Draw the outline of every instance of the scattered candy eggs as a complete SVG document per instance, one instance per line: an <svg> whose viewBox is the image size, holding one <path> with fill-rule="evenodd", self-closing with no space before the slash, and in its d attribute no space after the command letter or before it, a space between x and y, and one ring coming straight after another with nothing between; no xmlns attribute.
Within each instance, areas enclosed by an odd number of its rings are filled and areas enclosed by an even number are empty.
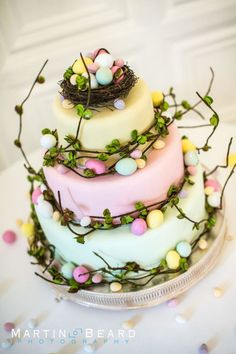
<svg viewBox="0 0 236 354"><path fill-rule="evenodd" d="M143 159L136 159L135 162L136 160L137 168L140 169L141 169L145 167L146 165L146 161Z"/></svg>
<svg viewBox="0 0 236 354"><path fill-rule="evenodd" d="M230 155L229 153L228 162L229 166L232 167L236 164L236 153L231 153Z"/></svg>
<svg viewBox="0 0 236 354"><path fill-rule="evenodd" d="M207 201L210 206L216 208L220 207L221 199L221 193L219 192L215 192L213 193L207 197Z"/></svg>
<svg viewBox="0 0 236 354"><path fill-rule="evenodd" d="M81 283L81 284L86 282L89 278L89 276L88 269L83 266L79 266L75 268L73 272L73 276L75 280L79 283Z"/></svg>
<svg viewBox="0 0 236 354"><path fill-rule="evenodd" d="M197 171L196 166L188 166L187 169L188 173L193 176L196 175Z"/></svg>
<svg viewBox="0 0 236 354"><path fill-rule="evenodd" d="M138 236L142 235L146 232L147 228L147 225L144 219L140 218L138 218L134 220L131 225L131 232L136 235Z"/></svg>
<svg viewBox="0 0 236 354"><path fill-rule="evenodd" d="M153 229L158 227L163 223L164 219L164 215L161 210L153 210L149 212L146 219L147 224L149 228Z"/></svg>
<svg viewBox="0 0 236 354"><path fill-rule="evenodd" d="M105 53L100 53L102 54L98 53L100 54L95 58L94 62L99 65L100 68L111 68L113 65L114 60L111 54Z"/></svg>
<svg viewBox="0 0 236 354"><path fill-rule="evenodd" d="M120 58L119 58L117 59L116 59L114 63L116 65L114 66L123 67L124 65L124 60Z"/></svg>
<svg viewBox="0 0 236 354"><path fill-rule="evenodd" d="M162 102L164 98L163 94L161 93L163 92L157 91L153 91L151 95L153 104L154 107L158 107Z"/></svg>
<svg viewBox="0 0 236 354"><path fill-rule="evenodd" d="M32 203L34 204L38 204L38 203L37 201L39 196L42 195L42 191L41 191L40 187L36 187L33 192L32 195Z"/></svg>
<svg viewBox="0 0 236 354"><path fill-rule="evenodd" d="M175 250L170 250L167 254L166 256L166 260L168 268L171 269L177 269L179 267L180 261L180 256Z"/></svg>
<svg viewBox="0 0 236 354"><path fill-rule="evenodd" d="M122 284L118 282L112 282L110 285L110 290L113 292L117 292L121 290L122 288Z"/></svg>
<svg viewBox="0 0 236 354"><path fill-rule="evenodd" d="M7 332L11 332L13 328L14 329L15 328L15 324L11 322L5 322L3 326L5 331Z"/></svg>
<svg viewBox="0 0 236 354"><path fill-rule="evenodd" d="M186 320L185 316L181 315L182 314L177 314L175 317L175 321L180 324L185 324L187 320Z"/></svg>
<svg viewBox="0 0 236 354"><path fill-rule="evenodd" d="M98 274L94 274L92 278L92 282L96 284L101 283L103 278L101 274L97 273Z"/></svg>
<svg viewBox="0 0 236 354"><path fill-rule="evenodd" d="M29 238L34 236L34 224L32 223L24 223L20 226L22 227L20 228L22 233L23 233L24 236L29 237Z"/></svg>
<svg viewBox="0 0 236 354"><path fill-rule="evenodd" d="M87 67L89 72L95 74L98 69L99 69L99 65L95 63L91 63L93 64L88 65L88 67Z"/></svg>
<svg viewBox="0 0 236 354"><path fill-rule="evenodd" d="M58 222L60 220L61 216L60 212L57 210L55 212L54 210L52 217L54 221Z"/></svg>
<svg viewBox="0 0 236 354"><path fill-rule="evenodd" d="M165 143L163 140L158 140L160 139L156 140L154 144L152 145L154 149L155 149L159 150L164 148L166 144Z"/></svg>
<svg viewBox="0 0 236 354"><path fill-rule="evenodd" d="M211 179L207 179L204 184L206 188L207 187L213 187L216 192L220 191L220 187L219 183L215 180Z"/></svg>
<svg viewBox="0 0 236 354"><path fill-rule="evenodd" d="M33 318L29 320L27 325L29 325L27 326L31 329L33 329L37 327L37 320Z"/></svg>
<svg viewBox="0 0 236 354"><path fill-rule="evenodd" d="M65 98L62 102L62 107L66 109L71 109L75 106L74 105L70 100L66 99Z"/></svg>
<svg viewBox="0 0 236 354"><path fill-rule="evenodd" d="M95 349L95 348L94 344L85 344L83 347L83 351L87 353L94 353Z"/></svg>
<svg viewBox="0 0 236 354"><path fill-rule="evenodd" d="M53 208L51 204L47 201L43 200L44 201L40 201L40 203L38 205L38 211L43 217L47 218L51 218L53 215Z"/></svg>
<svg viewBox="0 0 236 354"><path fill-rule="evenodd" d="M125 107L126 106L124 100L120 99L116 99L115 101L114 99L114 107L119 110L123 110Z"/></svg>
<svg viewBox="0 0 236 354"><path fill-rule="evenodd" d="M198 353L201 354L208 354L209 352L208 346L204 343L202 344L201 344L198 350Z"/></svg>
<svg viewBox="0 0 236 354"><path fill-rule="evenodd" d="M185 198L189 195L188 194L187 190L183 189L178 193L180 194L178 194L181 199Z"/></svg>
<svg viewBox="0 0 236 354"><path fill-rule="evenodd" d="M173 298L167 301L167 306L170 308L175 308L178 304L179 302L177 298Z"/></svg>
<svg viewBox="0 0 236 354"><path fill-rule="evenodd" d="M77 59L74 63L72 67L73 72L77 74L82 74L87 71L86 70L86 69L83 62L81 58L79 59ZM86 65L87 66L92 64L93 63L92 59L88 57L85 57L83 58Z"/></svg>
<svg viewBox="0 0 236 354"><path fill-rule="evenodd" d="M86 216L82 217L80 221L80 225L83 227L86 227L90 225L91 223L91 218L89 216Z"/></svg>
<svg viewBox="0 0 236 354"><path fill-rule="evenodd" d="M121 175L128 176L133 174L137 169L137 164L135 160L131 158L125 158L121 159L116 163L115 168L116 172Z"/></svg>
<svg viewBox="0 0 236 354"><path fill-rule="evenodd" d="M7 230L3 233L2 237L4 242L8 244L11 244L15 242L16 240L16 233L14 231L10 230Z"/></svg>
<svg viewBox="0 0 236 354"><path fill-rule="evenodd" d="M1 348L4 349L8 349L13 345L13 341L12 338L8 338L4 340L1 342Z"/></svg>
<svg viewBox="0 0 236 354"><path fill-rule="evenodd" d="M205 195L210 195L214 192L214 188L210 186L206 187L205 187L204 191Z"/></svg>
<svg viewBox="0 0 236 354"><path fill-rule="evenodd" d="M189 256L191 253L192 249L190 244L188 244L190 243L186 241L182 241L178 243L176 247L177 252L178 252L181 257L189 257Z"/></svg>
<svg viewBox="0 0 236 354"><path fill-rule="evenodd" d="M205 239L201 238L198 242L198 247L202 250L203 250L207 249L208 245L208 243Z"/></svg>
<svg viewBox="0 0 236 354"><path fill-rule="evenodd" d="M197 151L188 151L184 156L185 165L190 166L195 166L197 165L199 161L198 156L196 152Z"/></svg>
<svg viewBox="0 0 236 354"><path fill-rule="evenodd" d="M223 292L221 288L217 287L216 286L213 290L213 293L216 298L218 298L222 296Z"/></svg>
<svg viewBox="0 0 236 354"><path fill-rule="evenodd" d="M78 85L77 84L76 80L78 76L78 74L73 74L70 78L70 83L74 86Z"/></svg>
<svg viewBox="0 0 236 354"><path fill-rule="evenodd" d="M142 155L142 151L138 149L135 150L130 153L130 157L134 159L137 159L141 157Z"/></svg>
<svg viewBox="0 0 236 354"><path fill-rule="evenodd" d="M103 174L106 170L106 166L104 162L100 160L96 159L88 159L85 163L85 167L90 169L94 171L97 175Z"/></svg>
<svg viewBox="0 0 236 354"><path fill-rule="evenodd" d="M69 169L65 166L63 164L59 164L56 169L57 169L57 170L60 174L64 174L69 172Z"/></svg>
<svg viewBox="0 0 236 354"><path fill-rule="evenodd" d="M63 265L61 268L61 272L63 276L67 279L71 279L73 276L73 272L75 268L74 264L73 264L69 262L64 264Z"/></svg>
<svg viewBox="0 0 236 354"><path fill-rule="evenodd" d="M134 322L131 320L127 320L122 323L122 328L126 330L128 330L134 328Z"/></svg>
<svg viewBox="0 0 236 354"><path fill-rule="evenodd" d="M94 89L98 87L98 83L94 74L91 73L90 76L90 81L91 89ZM88 76L87 72L82 75L87 78L88 78Z"/></svg>
<svg viewBox="0 0 236 354"><path fill-rule="evenodd" d="M97 82L101 85L107 85L111 83L113 78L113 76L111 70L108 68L99 68L96 73L96 78Z"/></svg>
<svg viewBox="0 0 236 354"><path fill-rule="evenodd" d="M124 78L124 74L123 69L118 66L113 66L111 69L113 76L113 82L117 84L121 82Z"/></svg>
<svg viewBox="0 0 236 354"><path fill-rule="evenodd" d="M42 137L40 139L40 143L41 147L46 148L44 149L49 149L55 146L57 142L57 141L54 135L50 134L44 134L46 135L42 135Z"/></svg>
<svg viewBox="0 0 236 354"><path fill-rule="evenodd" d="M185 153L189 151L194 151L196 150L196 146L187 138L185 138L181 140L182 145L182 149L183 153Z"/></svg>

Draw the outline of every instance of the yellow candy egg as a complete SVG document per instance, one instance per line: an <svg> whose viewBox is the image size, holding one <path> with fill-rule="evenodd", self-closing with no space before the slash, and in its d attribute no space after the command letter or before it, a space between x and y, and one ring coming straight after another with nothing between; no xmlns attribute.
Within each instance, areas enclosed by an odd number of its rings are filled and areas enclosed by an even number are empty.
<svg viewBox="0 0 236 354"><path fill-rule="evenodd" d="M205 195L211 195L215 190L212 186L209 186L205 187L204 191L205 193Z"/></svg>
<svg viewBox="0 0 236 354"><path fill-rule="evenodd" d="M164 219L164 215L161 210L153 210L149 212L146 219L147 224L149 228L153 229L158 227L163 223Z"/></svg>
<svg viewBox="0 0 236 354"><path fill-rule="evenodd" d="M61 215L59 211L54 211L53 216L52 216L54 221L59 221L61 216Z"/></svg>
<svg viewBox="0 0 236 354"><path fill-rule="evenodd" d="M22 227L20 226L24 223L23 222L21 219L17 219L16 222L17 226Z"/></svg>
<svg viewBox="0 0 236 354"><path fill-rule="evenodd" d="M21 232L22 232L24 236L29 237L35 236L34 235L34 224L30 223L23 223L21 226Z"/></svg>
<svg viewBox="0 0 236 354"><path fill-rule="evenodd" d="M189 139L185 138L183 139L182 140L182 149L183 153L185 153L189 151L195 151L196 149L196 147Z"/></svg>
<svg viewBox="0 0 236 354"><path fill-rule="evenodd" d="M86 72L86 69L83 62L81 58L79 59L77 59L74 63L72 67L73 72L76 74L82 74ZM86 65L87 66L93 63L92 59L88 57L85 57L83 58Z"/></svg>
<svg viewBox="0 0 236 354"><path fill-rule="evenodd" d="M233 153L229 155L229 157L228 162L230 167L233 167L236 163L236 153Z"/></svg>
<svg viewBox="0 0 236 354"><path fill-rule="evenodd" d="M164 98L164 97L161 91L153 91L151 95L152 96L152 100L154 107L158 107L162 102Z"/></svg>
<svg viewBox="0 0 236 354"><path fill-rule="evenodd" d="M146 165L146 161L143 159L137 159L135 160L137 164L137 166L140 170L141 169L145 167Z"/></svg>
<svg viewBox="0 0 236 354"><path fill-rule="evenodd" d="M167 253L166 258L167 265L169 269L173 269L173 270L178 268L180 263L180 255L174 250L172 250Z"/></svg>

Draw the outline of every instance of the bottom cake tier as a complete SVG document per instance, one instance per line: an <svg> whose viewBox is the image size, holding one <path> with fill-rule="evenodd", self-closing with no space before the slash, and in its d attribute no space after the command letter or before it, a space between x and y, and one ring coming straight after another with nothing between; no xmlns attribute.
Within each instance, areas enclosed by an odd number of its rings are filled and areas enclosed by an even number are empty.
<svg viewBox="0 0 236 354"><path fill-rule="evenodd" d="M65 226L63 226L52 218L47 218L41 215L36 204L35 208L36 213L44 233L49 243L55 246L56 252L65 262L71 262L77 265L83 265L93 269L98 269L105 266L102 257L113 267L122 267L128 262L136 262L141 267L148 269L155 267L159 264L162 259L166 257L167 252L174 249L179 242L183 241L192 242L201 232L203 228L193 229L193 224L189 219L198 222L206 217L204 188L203 177L203 169L199 163L195 176L191 176L191 180L195 183L192 185L185 183L183 188L179 195L180 200L178 206L189 218L178 218L179 212L175 207L168 206L164 214L164 221L158 228L152 229L148 229L143 235L139 236L134 235L130 230L130 225L124 225L115 229L109 230L97 230L85 237L85 243L83 244L77 242L73 233ZM79 232L83 228L75 226L73 228ZM96 254L100 255L102 258L98 257Z"/></svg>

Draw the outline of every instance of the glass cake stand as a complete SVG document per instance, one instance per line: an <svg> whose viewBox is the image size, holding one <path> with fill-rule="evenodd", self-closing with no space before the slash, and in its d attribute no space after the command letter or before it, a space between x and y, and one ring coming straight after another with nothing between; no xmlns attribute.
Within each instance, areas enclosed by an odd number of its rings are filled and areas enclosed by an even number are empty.
<svg viewBox="0 0 236 354"><path fill-rule="evenodd" d="M97 286L88 290L81 290L77 293L68 293L65 287L58 285L51 284L56 294L56 301L69 300L80 305L88 307L110 310L116 310L133 309L149 307L157 305L177 296L186 291L203 278L213 268L217 261L220 253L223 246L226 232L226 222L224 212L219 211L217 215L217 223L207 238L208 246L206 250L201 250L196 247L190 258L190 266L187 271L178 275L166 275L158 276L145 286L138 290L132 289L132 285L124 285L121 292L112 293L107 284Z"/></svg>

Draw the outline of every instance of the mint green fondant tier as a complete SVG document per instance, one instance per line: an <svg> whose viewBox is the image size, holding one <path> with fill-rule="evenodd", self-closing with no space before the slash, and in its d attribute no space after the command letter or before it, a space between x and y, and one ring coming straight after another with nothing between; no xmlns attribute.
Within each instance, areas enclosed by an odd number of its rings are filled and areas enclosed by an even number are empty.
<svg viewBox="0 0 236 354"><path fill-rule="evenodd" d="M39 213L36 205L36 210L40 223L49 242L55 246L57 251L66 261L70 261L76 264L82 264L90 267L96 269L104 266L104 262L93 253L95 252L102 256L112 266L122 266L129 261L136 261L141 267L150 268L158 265L159 261L164 257L169 250L174 249L177 243L183 240L190 242L201 232L197 230L192 230L193 224L189 221L185 219L177 219L179 213L174 207L166 209L164 222L159 228L153 229L149 229L141 236L136 236L131 233L129 225L106 231L98 230L87 236L84 244L80 244L74 239L75 235L66 227L55 221L51 217L50 219L42 217ZM184 187L188 194L186 198L180 199L179 208L180 206L188 217L198 222L206 216L205 205L205 199L203 181L203 172L200 163L197 168L197 174L190 178L196 183L192 186L188 185Z"/></svg>

